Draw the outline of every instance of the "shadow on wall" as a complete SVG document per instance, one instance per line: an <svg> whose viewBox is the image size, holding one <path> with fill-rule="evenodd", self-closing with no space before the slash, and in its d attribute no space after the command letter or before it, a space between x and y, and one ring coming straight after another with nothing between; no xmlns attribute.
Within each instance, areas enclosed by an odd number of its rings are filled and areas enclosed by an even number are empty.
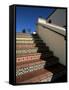
<svg viewBox="0 0 69 90"><path fill-rule="evenodd" d="M59 64L59 58L54 56L52 51L50 51L48 46L46 46L46 45L40 38L37 34L32 34L34 42L36 45L37 48L38 46L38 51L37 52L41 53L41 55L40 59L47 61L46 62L44 68L45 68L52 73L53 73L53 75L51 79L51 82L67 82L67 73L66 75L67 72L66 67L61 64ZM37 38L38 38L38 39L37 40ZM55 68L56 67L58 68Z"/></svg>

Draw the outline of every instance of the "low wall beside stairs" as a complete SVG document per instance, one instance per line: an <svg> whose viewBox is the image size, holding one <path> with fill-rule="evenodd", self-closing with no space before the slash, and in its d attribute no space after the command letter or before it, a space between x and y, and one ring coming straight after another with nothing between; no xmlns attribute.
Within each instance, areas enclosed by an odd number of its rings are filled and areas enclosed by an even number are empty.
<svg viewBox="0 0 69 90"><path fill-rule="evenodd" d="M37 27L36 31L39 36L44 42L45 43L50 47L50 51L51 50L55 53L53 54L59 58L59 62L64 65L66 65L66 37L65 39L66 34L66 30L64 28L50 24L46 22L46 23L41 22L41 20L39 19L36 27Z"/></svg>

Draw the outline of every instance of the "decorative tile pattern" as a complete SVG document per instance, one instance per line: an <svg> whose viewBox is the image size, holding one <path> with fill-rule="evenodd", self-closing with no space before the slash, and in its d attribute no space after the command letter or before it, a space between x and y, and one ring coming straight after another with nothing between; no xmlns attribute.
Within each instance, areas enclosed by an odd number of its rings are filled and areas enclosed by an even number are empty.
<svg viewBox="0 0 69 90"><path fill-rule="evenodd" d="M31 48L33 49L28 49L20 50L16 50L16 54L20 54L23 53L21 54L32 53L36 53L38 50L38 48Z"/></svg>
<svg viewBox="0 0 69 90"><path fill-rule="evenodd" d="M28 67L26 67L19 69L16 70L16 76L18 76L24 74L28 72L30 72L43 68L45 64L45 61L41 61L43 62L33 63L32 65L28 65Z"/></svg>
<svg viewBox="0 0 69 90"><path fill-rule="evenodd" d="M37 43L43 43L41 41L43 40L35 40L37 41L33 40L18 40L16 41L17 45L19 43L28 43L32 44L36 42Z"/></svg>
<svg viewBox="0 0 69 90"><path fill-rule="evenodd" d="M34 54L26 55L21 57L17 57L16 60L16 62L19 62L28 61L40 59L41 55L41 53L36 53Z"/></svg>
<svg viewBox="0 0 69 90"><path fill-rule="evenodd" d="M23 33L16 33L16 82L19 83L29 83L44 82L50 82L52 78L53 73L49 71L46 69L44 68L52 64L54 64L52 60L53 59L49 60L49 58L53 56L53 53L50 51L49 50L48 46L47 48L44 42L43 44L43 41L39 39L40 38L36 35L33 35L33 36L29 34ZM55 63L56 65L57 60ZM46 60L47 58L48 60L48 61Z"/></svg>
<svg viewBox="0 0 69 90"><path fill-rule="evenodd" d="M28 44L18 44L16 45L16 49L20 49L29 48L33 48L37 45L35 44L30 44L26 43Z"/></svg>
<svg viewBox="0 0 69 90"><path fill-rule="evenodd" d="M21 40L19 41L24 40L24 41L27 40L28 41L29 40L33 40L33 38L32 37L26 38L27 37L23 38L18 38L17 36L16 41Z"/></svg>

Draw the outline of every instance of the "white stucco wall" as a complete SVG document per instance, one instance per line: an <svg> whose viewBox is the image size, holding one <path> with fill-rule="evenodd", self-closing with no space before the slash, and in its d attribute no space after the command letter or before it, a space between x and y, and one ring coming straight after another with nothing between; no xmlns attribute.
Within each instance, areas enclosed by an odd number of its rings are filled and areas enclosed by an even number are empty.
<svg viewBox="0 0 69 90"><path fill-rule="evenodd" d="M54 32L49 30L50 29L45 28L38 24L37 26L37 30L36 31L43 41L49 46L50 50L51 50L55 53L53 54L59 58L59 62L64 65L66 65L66 41L63 36L60 35ZM61 31L64 32L66 31ZM50 26L50 28L51 28L51 27ZM61 28L61 27L60 26L60 28ZM59 30L59 29L58 28L58 30Z"/></svg>
<svg viewBox="0 0 69 90"><path fill-rule="evenodd" d="M47 22L50 20L53 22L51 23L62 27L65 26L66 26L66 9L57 9L47 20Z"/></svg>

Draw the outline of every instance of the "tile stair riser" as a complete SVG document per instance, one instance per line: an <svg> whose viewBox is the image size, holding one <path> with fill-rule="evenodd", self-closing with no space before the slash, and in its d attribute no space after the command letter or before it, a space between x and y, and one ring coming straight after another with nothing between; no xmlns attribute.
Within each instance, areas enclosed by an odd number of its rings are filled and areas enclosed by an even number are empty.
<svg viewBox="0 0 69 90"><path fill-rule="evenodd" d="M42 40L35 41L31 40L25 40L23 41L16 41L16 44L21 43L31 43L29 44L38 43L43 43Z"/></svg>
<svg viewBox="0 0 69 90"><path fill-rule="evenodd" d="M17 76L30 72L43 68L45 64L45 62L38 64L33 64L32 66L23 68L21 69L16 70L16 76Z"/></svg>
<svg viewBox="0 0 69 90"><path fill-rule="evenodd" d="M20 38L16 37L16 41L21 41L25 40L23 41L28 40L32 40L34 39L30 37L28 38Z"/></svg>
<svg viewBox="0 0 69 90"><path fill-rule="evenodd" d="M32 37L32 35L28 34L20 33L16 33L16 37Z"/></svg>
<svg viewBox="0 0 69 90"><path fill-rule="evenodd" d="M18 38L17 36L16 40L19 41L24 41L22 40L26 41L24 40L30 40L34 41L37 40L41 40L38 38L35 39L31 37L27 38Z"/></svg>
<svg viewBox="0 0 69 90"><path fill-rule="evenodd" d="M23 53L21 54L32 53L36 53L38 50L38 48L33 48L35 49L28 49L20 50L16 50L16 54L20 54Z"/></svg>
<svg viewBox="0 0 69 90"><path fill-rule="evenodd" d="M16 69L20 69L26 67L24 68L29 67L33 66L31 65L36 65L45 63L47 61L41 60L37 60L29 63L26 62L22 63L17 64L19 63L16 64Z"/></svg>
<svg viewBox="0 0 69 90"><path fill-rule="evenodd" d="M18 58L18 61L22 60L21 61L27 60L28 57L28 60L32 60L32 58L31 57L29 58L29 56L33 56L35 59L34 60L36 59L39 58L39 59L43 59L43 60L46 59L50 57L53 56L53 52L46 52L42 54L42 53L37 53L36 51L35 53L25 53L25 54L21 53L16 55L16 60ZM36 54L36 58L35 58L35 55L34 54ZM37 57L37 56L39 56ZM24 56L25 55L25 56ZM24 58L23 58L24 57Z"/></svg>
<svg viewBox="0 0 69 90"><path fill-rule="evenodd" d="M16 45L16 49L20 49L27 48L33 48L37 46L34 44L29 44L31 45L27 44L25 45Z"/></svg>
<svg viewBox="0 0 69 90"><path fill-rule="evenodd" d="M39 38L39 36L34 36L27 34L16 34L16 37L19 38Z"/></svg>
<svg viewBox="0 0 69 90"><path fill-rule="evenodd" d="M28 70L30 69L26 70L24 70L20 72L16 72L16 76L22 75L26 73L30 72L43 68L43 66L40 67L32 69Z"/></svg>
<svg viewBox="0 0 69 90"><path fill-rule="evenodd" d="M42 49L36 48L34 48L30 49L32 48L28 49L18 50L16 50L16 55L21 54L31 53L44 52L49 51L48 47L47 49L44 49L40 48Z"/></svg>
<svg viewBox="0 0 69 90"><path fill-rule="evenodd" d="M30 68L25 70L19 71L16 72L16 76L19 76L27 73L30 72L41 69L42 68L44 67L42 66L40 67L36 67L38 68L33 67L35 68L33 69Z"/></svg>
<svg viewBox="0 0 69 90"><path fill-rule="evenodd" d="M30 49L38 47L39 48L45 48L43 47L48 48L47 46L41 45L29 44L31 45L27 44L25 45L16 45L16 48L17 50L27 48L32 48Z"/></svg>
<svg viewBox="0 0 69 90"><path fill-rule="evenodd" d="M16 58L16 62L29 61L33 60L37 60L40 59L41 55L42 54L38 55L37 53L37 55L25 56L18 58Z"/></svg>

